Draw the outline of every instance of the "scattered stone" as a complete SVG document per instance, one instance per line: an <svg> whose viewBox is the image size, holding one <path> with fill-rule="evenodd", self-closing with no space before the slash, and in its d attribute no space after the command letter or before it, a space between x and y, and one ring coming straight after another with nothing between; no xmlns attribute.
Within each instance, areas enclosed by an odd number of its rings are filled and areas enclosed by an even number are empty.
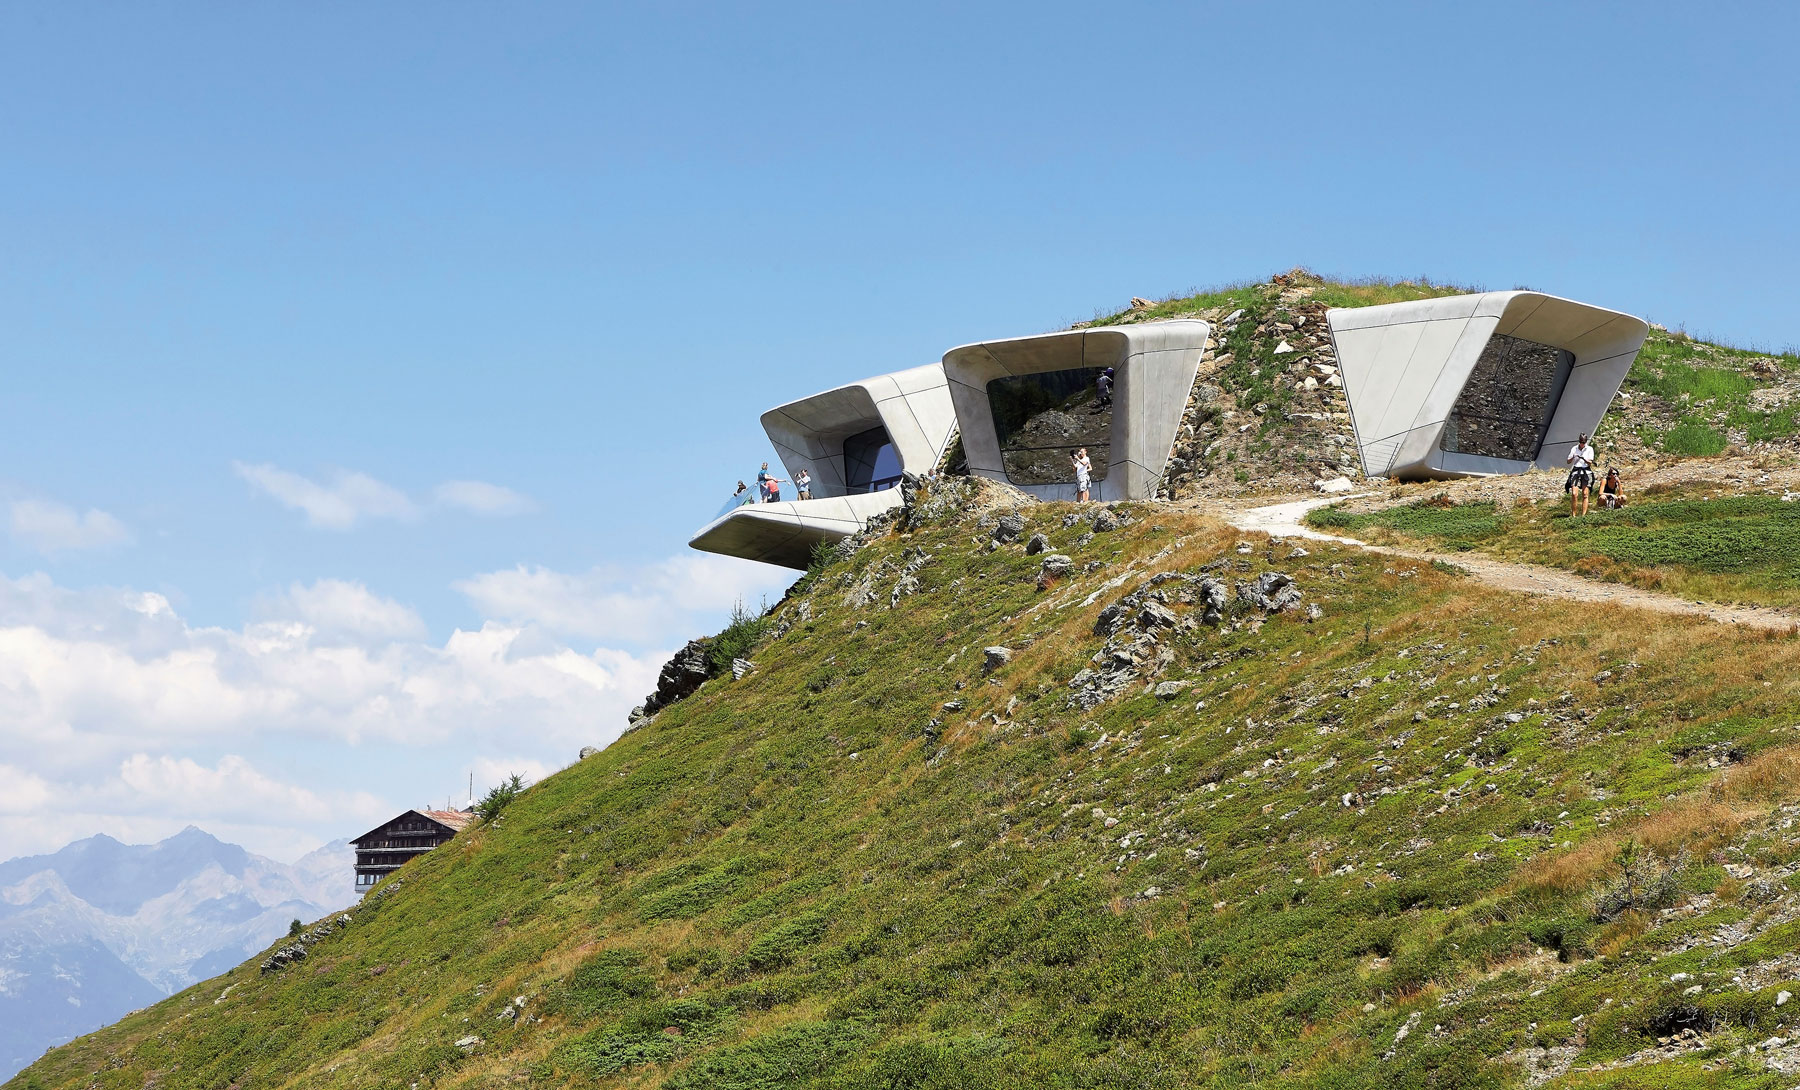
<svg viewBox="0 0 1800 1090"><path fill-rule="evenodd" d="M1280 612L1297 604L1301 596L1300 589L1291 576L1278 572L1265 572L1250 583L1237 583L1236 588L1237 599L1266 612Z"/></svg>
<svg viewBox="0 0 1800 1090"><path fill-rule="evenodd" d="M1010 513L1001 517L996 523L991 533L992 540L1001 543L1009 543L1018 539L1025 529L1026 524L1024 517L1016 513Z"/></svg>
<svg viewBox="0 0 1800 1090"><path fill-rule="evenodd" d="M479 1036L472 1034L461 1038L454 1043L456 1047L466 1053L472 1052L484 1042Z"/></svg>
<svg viewBox="0 0 1800 1090"><path fill-rule="evenodd" d="M585 746L579 752L578 759L585 760L596 755L600 752L599 748L591 746Z"/></svg>
<svg viewBox="0 0 1800 1090"><path fill-rule="evenodd" d="M1092 523L1092 531L1097 532L1108 532L1117 528L1120 523L1111 510L1103 508L1095 514Z"/></svg>
<svg viewBox="0 0 1800 1090"><path fill-rule="evenodd" d="M1280 340L1276 347L1272 350L1274 355L1285 354L1294 352L1295 350L1285 338Z"/></svg>
<svg viewBox="0 0 1800 1090"><path fill-rule="evenodd" d="M984 673L991 673L1008 663L1012 656L1011 650L1003 646L991 646L984 648Z"/></svg>
<svg viewBox="0 0 1800 1090"><path fill-rule="evenodd" d="M734 658L731 664L731 673L734 681L741 679L756 669L756 665L753 661L741 658Z"/></svg>
<svg viewBox="0 0 1800 1090"><path fill-rule="evenodd" d="M1192 685L1191 681L1181 680L1179 681L1167 681L1157 684L1154 690L1154 696L1159 699L1170 700L1177 698L1183 691Z"/></svg>
<svg viewBox="0 0 1800 1090"><path fill-rule="evenodd" d="M1315 491L1326 494L1338 494L1350 492L1354 489L1355 485L1348 477L1340 476L1330 479L1321 479L1314 482Z"/></svg>
<svg viewBox="0 0 1800 1090"><path fill-rule="evenodd" d="M1170 609L1156 602L1152 601L1144 604L1138 615L1137 621L1139 628L1147 631L1159 627L1172 627L1177 624L1179 619Z"/></svg>
<svg viewBox="0 0 1800 1090"><path fill-rule="evenodd" d="M1042 533L1035 533L1028 540L1025 547L1025 554L1030 555L1037 555L1046 552L1050 545L1048 537Z"/></svg>

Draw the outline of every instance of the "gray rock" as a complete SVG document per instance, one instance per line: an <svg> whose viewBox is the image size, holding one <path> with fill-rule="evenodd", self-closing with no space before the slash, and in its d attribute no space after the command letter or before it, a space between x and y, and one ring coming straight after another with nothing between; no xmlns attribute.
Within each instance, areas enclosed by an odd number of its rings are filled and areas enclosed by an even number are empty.
<svg viewBox="0 0 1800 1090"><path fill-rule="evenodd" d="M482 1037L470 1034L455 1041L455 1047L466 1053L472 1052L483 1043Z"/></svg>
<svg viewBox="0 0 1800 1090"><path fill-rule="evenodd" d="M1063 517L1061 524L1063 528L1071 528L1081 521L1082 517L1079 512L1070 512Z"/></svg>
<svg viewBox="0 0 1800 1090"><path fill-rule="evenodd" d="M1020 538L1025 528L1025 519L1017 513L1009 513L998 520L991 534L992 540L1002 543L1009 543Z"/></svg>
<svg viewBox="0 0 1800 1090"><path fill-rule="evenodd" d="M1188 681L1165 681L1155 686L1154 693L1155 697L1166 700L1172 700L1179 696L1183 691L1191 686L1192 682Z"/></svg>
<svg viewBox="0 0 1800 1090"><path fill-rule="evenodd" d="M734 658L731 665L731 672L734 680L740 680L756 669L756 665L753 661L741 658Z"/></svg>
<svg viewBox="0 0 1800 1090"><path fill-rule="evenodd" d="M643 707L646 716L653 715L663 708L693 693L710 677L711 665L706 640L697 639L691 641L673 656L660 670L656 691L647 698Z"/></svg>
<svg viewBox="0 0 1800 1090"><path fill-rule="evenodd" d="M1117 528L1119 524L1118 520L1111 510L1103 508L1095 514L1092 524L1093 532L1108 532Z"/></svg>
<svg viewBox="0 0 1800 1090"><path fill-rule="evenodd" d="M890 596L890 608L894 608L902 598L917 594L921 588L921 583L917 577L909 573L900 577L896 582Z"/></svg>
<svg viewBox="0 0 1800 1090"><path fill-rule="evenodd" d="M991 646L984 649L984 673L991 673L1010 661L1012 653L1008 648L1001 646Z"/></svg>
<svg viewBox="0 0 1800 1090"><path fill-rule="evenodd" d="M1159 627L1171 627L1177 624L1179 619L1170 609L1156 602L1146 602L1139 612L1137 620L1139 628L1147 630Z"/></svg>
<svg viewBox="0 0 1800 1090"><path fill-rule="evenodd" d="M1121 602L1116 602L1103 609L1097 618L1094 627L1095 635L1107 637L1115 633L1122 625L1129 614L1128 606Z"/></svg>
<svg viewBox="0 0 1800 1090"><path fill-rule="evenodd" d="M1043 559L1041 569L1042 573L1054 577L1062 577L1072 572L1074 566L1072 558L1064 554L1050 554Z"/></svg>
<svg viewBox="0 0 1800 1090"><path fill-rule="evenodd" d="M1252 582L1237 584L1236 595L1242 602L1266 612L1278 612L1296 605L1301 597L1300 589L1290 576L1279 572L1265 572Z"/></svg>
<svg viewBox="0 0 1800 1090"><path fill-rule="evenodd" d="M585 760L593 756L597 755L600 751L597 747L587 746L580 749L579 756L579 760Z"/></svg>
<svg viewBox="0 0 1800 1090"><path fill-rule="evenodd" d="M1045 552L1049 547L1049 540L1044 533L1035 533L1028 540L1025 547L1025 554L1030 555L1037 555Z"/></svg>
<svg viewBox="0 0 1800 1090"><path fill-rule="evenodd" d="M1074 547L1079 548L1084 547L1093 541L1093 531L1086 531L1077 537L1072 543Z"/></svg>

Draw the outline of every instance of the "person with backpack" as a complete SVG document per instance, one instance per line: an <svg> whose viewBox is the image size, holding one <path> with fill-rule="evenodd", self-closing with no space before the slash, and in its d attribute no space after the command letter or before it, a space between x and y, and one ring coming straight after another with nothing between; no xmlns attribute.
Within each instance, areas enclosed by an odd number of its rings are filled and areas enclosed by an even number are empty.
<svg viewBox="0 0 1800 1090"><path fill-rule="evenodd" d="M1593 464L1597 455L1587 433L1581 433L1578 442L1569 452L1565 460L1571 467L1569 474L1565 482L1565 490L1571 496L1571 517L1577 517L1576 505L1579 501L1581 515L1585 515L1588 510L1590 495L1594 485Z"/></svg>

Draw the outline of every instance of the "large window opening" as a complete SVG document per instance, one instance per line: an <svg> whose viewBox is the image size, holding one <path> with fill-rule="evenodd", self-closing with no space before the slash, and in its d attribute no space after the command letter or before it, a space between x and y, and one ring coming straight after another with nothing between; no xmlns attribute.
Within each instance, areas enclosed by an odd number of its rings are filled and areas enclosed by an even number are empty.
<svg viewBox="0 0 1800 1090"><path fill-rule="evenodd" d="M1489 340L1449 417L1441 445L1443 451L1518 461L1533 461L1538 457L1553 411L1574 364L1572 352L1527 340L1496 334Z"/></svg>
<svg viewBox="0 0 1800 1090"><path fill-rule="evenodd" d="M878 426L844 439L845 473L847 491L852 494L881 491L899 485L902 477L902 469L899 457L884 427Z"/></svg>
<svg viewBox="0 0 1800 1090"><path fill-rule="evenodd" d="M1100 380L1110 369L1087 367L994 379L986 387L1007 478L1014 484L1070 483L1076 479L1070 456L1078 449L1087 449L1094 480L1104 480L1109 459L1113 408L1111 393L1113 375L1103 385Z"/></svg>

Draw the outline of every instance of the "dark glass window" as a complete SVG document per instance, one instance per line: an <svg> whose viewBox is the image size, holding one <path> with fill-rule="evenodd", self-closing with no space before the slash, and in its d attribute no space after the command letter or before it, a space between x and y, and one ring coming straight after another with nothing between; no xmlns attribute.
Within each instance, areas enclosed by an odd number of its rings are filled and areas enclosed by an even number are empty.
<svg viewBox="0 0 1800 1090"><path fill-rule="evenodd" d="M884 427L878 426L846 438L844 444L846 486L849 493L873 492L891 488L901 482L902 470L898 455Z"/></svg>
<svg viewBox="0 0 1800 1090"><path fill-rule="evenodd" d="M1078 448L1087 448L1094 481L1104 479L1108 462L1113 407L1110 401L1102 405L1098 382L1104 368L1079 368L996 379L986 385L1007 478L1015 484L1067 483L1076 480L1069 456Z"/></svg>
<svg viewBox="0 0 1800 1090"><path fill-rule="evenodd" d="M1470 379L1453 408L1440 446L1444 451L1521 461L1536 460L1556 403L1573 366L1572 352L1496 333L1485 346Z"/></svg>

